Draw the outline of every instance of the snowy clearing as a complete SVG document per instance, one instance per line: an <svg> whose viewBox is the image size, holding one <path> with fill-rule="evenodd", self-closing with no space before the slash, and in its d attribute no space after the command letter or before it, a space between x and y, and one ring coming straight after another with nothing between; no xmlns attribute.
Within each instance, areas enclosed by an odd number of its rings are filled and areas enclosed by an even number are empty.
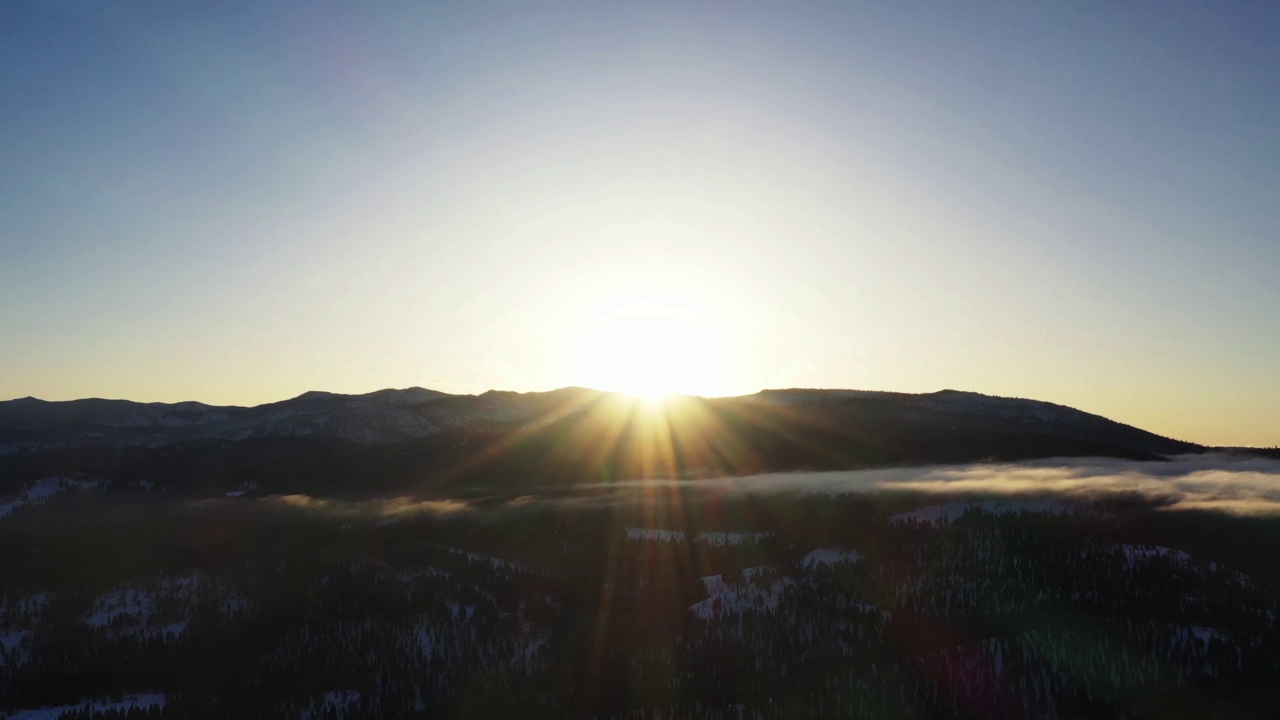
<svg viewBox="0 0 1280 720"><path fill-rule="evenodd" d="M68 479L57 476L52 476L38 480L14 497L4 502L0 502L0 517L3 517L24 506L41 504L58 494L75 489L86 489L96 487L98 482Z"/></svg>
<svg viewBox="0 0 1280 720"><path fill-rule="evenodd" d="M91 709L98 712L115 711L124 711L132 709L163 708L166 696L162 693L128 694L118 701L98 699L84 700L76 704L18 710L13 714L6 716L6 720L55 720L63 714L72 711Z"/></svg>
<svg viewBox="0 0 1280 720"><path fill-rule="evenodd" d="M1149 562L1158 558L1167 558L1175 564L1185 564L1191 560L1190 555L1182 551L1160 546L1144 545L1133 545L1125 544L1120 546L1125 558L1125 566L1131 569L1145 562Z"/></svg>
<svg viewBox="0 0 1280 720"><path fill-rule="evenodd" d="M819 548L811 551L803 557L802 565L806 570L815 568L821 565L832 565L840 563L855 563L861 560L862 556L857 551L832 548Z"/></svg>
<svg viewBox="0 0 1280 720"><path fill-rule="evenodd" d="M681 531L661 529L641 528L626 528L626 533L629 540L657 540L667 542L683 542L685 538L685 533Z"/></svg>
<svg viewBox="0 0 1280 720"><path fill-rule="evenodd" d="M710 597L693 605L689 609L696 616L704 620L708 620L714 617L739 614L748 610L774 611L778 608L784 591L790 586L794 585L794 581L789 578L776 579L766 585L762 582L751 582L750 575L746 575L743 582L737 584L725 582L722 575L714 575L701 578Z"/></svg>
<svg viewBox="0 0 1280 720"><path fill-rule="evenodd" d="M770 532L726 532L713 531L698 533L695 537L695 542L704 542L714 547L729 545L737 545L745 543L756 543L772 536Z"/></svg>

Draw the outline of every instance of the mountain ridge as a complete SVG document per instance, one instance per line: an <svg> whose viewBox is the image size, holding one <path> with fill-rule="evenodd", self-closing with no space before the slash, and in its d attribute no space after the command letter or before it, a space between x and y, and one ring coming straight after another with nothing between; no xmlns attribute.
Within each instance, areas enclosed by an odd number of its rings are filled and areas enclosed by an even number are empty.
<svg viewBox="0 0 1280 720"><path fill-rule="evenodd" d="M544 392L491 391L477 395L455 395L419 388L381 390L355 396L317 391L252 407L151 403L110 400L0 402L0 485L16 490L41 477L56 475L101 479L104 487L163 487L182 492L224 494L251 485L261 492L339 493L589 485L620 479L739 476L770 472L842 470L911 465L1017 461L1058 457L1107 457L1155 461L1207 449L1054 403L949 390L919 394L874 391L782 389L733 398L675 397L662 410L629 396L572 386Z"/></svg>
<svg viewBox="0 0 1280 720"><path fill-rule="evenodd" d="M212 405L195 401L168 403L95 398L64 401L46 401L28 397L0 402L0 452L45 448L95 446L161 447L191 440L237 440L273 437L300 437L382 444L436 436L476 424L519 426L543 417L605 402L626 403L626 395L573 386L542 392L489 391L479 394L453 394L416 387L390 388L359 394L309 391L288 399L252 406ZM1066 406L1037 400L1004 397L947 389L927 394L843 389L785 388L726 398L679 397L677 401L711 407L748 406L764 414L782 410L793 416L837 414L847 411L883 412L907 421L946 422L971 429L993 427L1092 439L1100 433L1127 435L1121 445L1158 455L1200 447ZM847 417L843 424L857 425L857 418Z"/></svg>

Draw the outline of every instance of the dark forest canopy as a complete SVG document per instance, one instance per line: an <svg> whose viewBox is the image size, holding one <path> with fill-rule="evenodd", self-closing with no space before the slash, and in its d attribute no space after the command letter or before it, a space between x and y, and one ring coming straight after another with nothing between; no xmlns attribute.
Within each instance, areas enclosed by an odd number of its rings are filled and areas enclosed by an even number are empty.
<svg viewBox="0 0 1280 720"><path fill-rule="evenodd" d="M1275 620L1280 583L1269 549L1280 546L1280 521L1164 508L1150 498L1119 494L1093 498L892 492L837 494L783 492L739 493L697 484L621 485L615 492L495 496L470 502L422 499L347 501L310 496L173 500L164 493L66 493L0 518L0 576L5 578L0 634L7 639L0 670L0 707L71 706L83 700L163 696L164 707L124 712L124 717L726 717L1270 717L1280 646Z"/></svg>

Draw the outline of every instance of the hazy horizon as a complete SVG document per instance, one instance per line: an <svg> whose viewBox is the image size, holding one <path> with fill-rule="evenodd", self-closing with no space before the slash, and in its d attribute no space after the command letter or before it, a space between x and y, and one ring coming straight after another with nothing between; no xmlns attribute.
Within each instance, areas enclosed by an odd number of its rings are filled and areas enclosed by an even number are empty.
<svg viewBox="0 0 1280 720"><path fill-rule="evenodd" d="M0 397L81 398L256 405L314 390L355 393L409 385L468 395L495 388L537 392L573 385L649 394L737 395L792 386L927 393L945 388L1058 403L1171 437L1212 445L1273 446L1280 442L1280 300L1277 192L1280 188L1280 7L1099 3L1064 6L804 3L604 5L563 1L531 7L516 3L359 7L240 3L188 8L167 4L7 3L0 14L0 321Z"/></svg>

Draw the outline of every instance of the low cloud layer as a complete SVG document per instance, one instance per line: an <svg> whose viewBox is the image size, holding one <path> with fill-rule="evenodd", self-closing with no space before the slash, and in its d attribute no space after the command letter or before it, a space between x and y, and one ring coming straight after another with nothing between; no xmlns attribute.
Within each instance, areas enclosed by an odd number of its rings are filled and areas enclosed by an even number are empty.
<svg viewBox="0 0 1280 720"><path fill-rule="evenodd" d="M1250 455L1210 454L1178 456L1166 462L1142 462L1103 458L1064 458L1011 464L979 464L895 468L859 471L765 474L745 477L674 480L623 481L579 488L547 487L547 494L525 495L497 504L486 504L490 511L546 506L589 508L664 501L671 498L666 491L705 492L723 495L756 495L787 493L840 495L862 493L915 493L933 498L976 496L1018 499L1051 497L1084 502L1113 499L1137 501L1165 510L1211 510L1239 515L1280 516L1280 460ZM404 518L416 515L448 516L482 511L480 506L458 499L423 499L406 497L352 501L295 495L265 497L267 503L325 514L367 519Z"/></svg>
<svg viewBox="0 0 1280 720"><path fill-rule="evenodd" d="M403 517L422 514L435 515L450 515L475 510L465 502L449 499L427 500L404 497L359 501L348 501L295 494L271 496L265 499L267 502L316 512L358 518L374 518Z"/></svg>
<svg viewBox="0 0 1280 720"><path fill-rule="evenodd" d="M1255 456L1212 454L1178 456L1167 462L1141 462L1102 458L1076 458L1009 464L978 464L954 466L934 466L841 472L765 474L752 477L660 482L669 487L705 488L735 493L799 492L833 494L897 491L953 495L979 494L1017 497L1050 495L1087 500L1111 497L1137 497L1168 510L1213 510L1246 515L1280 515L1280 460ZM616 483L618 489L654 487L653 481Z"/></svg>

